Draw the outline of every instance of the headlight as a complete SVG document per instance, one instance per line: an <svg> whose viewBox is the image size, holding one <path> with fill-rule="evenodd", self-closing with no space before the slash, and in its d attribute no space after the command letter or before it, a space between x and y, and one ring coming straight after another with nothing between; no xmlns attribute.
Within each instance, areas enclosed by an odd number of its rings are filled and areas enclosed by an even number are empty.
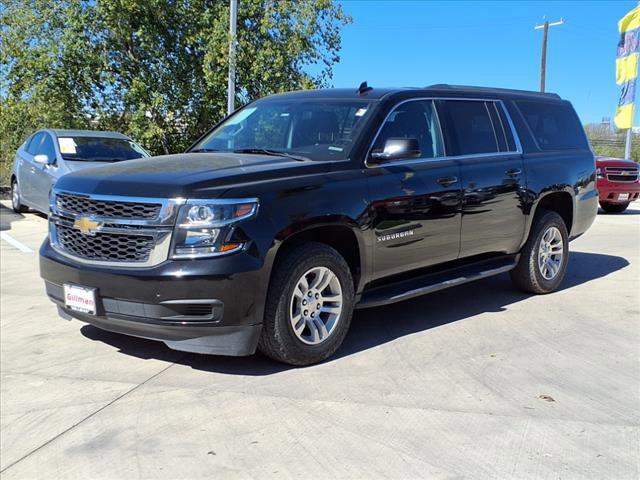
<svg viewBox="0 0 640 480"><path fill-rule="evenodd" d="M257 214L259 204L257 199L221 199L219 200L189 200L180 209L175 230L173 244L173 258L193 258L217 256L241 250L244 246L244 242L231 240L236 224L253 217Z"/></svg>
<svg viewBox="0 0 640 480"><path fill-rule="evenodd" d="M596 168L596 174L598 178L603 178L603 177L602 173L601 168Z"/></svg>

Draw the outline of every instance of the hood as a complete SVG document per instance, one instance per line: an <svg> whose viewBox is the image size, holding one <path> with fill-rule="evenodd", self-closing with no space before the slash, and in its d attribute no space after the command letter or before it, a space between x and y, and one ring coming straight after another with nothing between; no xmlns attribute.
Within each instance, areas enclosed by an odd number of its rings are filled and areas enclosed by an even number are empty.
<svg viewBox="0 0 640 480"><path fill-rule="evenodd" d="M84 168L64 176L57 182L56 188L79 193L167 198L214 198L229 187L239 183L254 182L325 171L329 168L326 162L299 161L281 157L247 154L221 153L189 153L146 158L106 164L92 168Z"/></svg>
<svg viewBox="0 0 640 480"><path fill-rule="evenodd" d="M596 159L596 165L598 168L611 167L639 167L639 164L633 161L609 157L597 156Z"/></svg>
<svg viewBox="0 0 640 480"><path fill-rule="evenodd" d="M75 161L65 160L65 165L69 172L74 172L85 169L90 168L94 168L106 165L111 163L109 162L97 162L79 161Z"/></svg>

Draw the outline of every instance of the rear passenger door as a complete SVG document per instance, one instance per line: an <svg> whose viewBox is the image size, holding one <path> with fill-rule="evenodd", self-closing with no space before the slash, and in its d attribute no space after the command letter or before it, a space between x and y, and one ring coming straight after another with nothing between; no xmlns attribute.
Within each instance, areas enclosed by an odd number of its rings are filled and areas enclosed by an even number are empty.
<svg viewBox="0 0 640 480"><path fill-rule="evenodd" d="M516 134L501 102L497 100L446 99L438 101L438 110L442 121L447 155L458 159L461 171L462 195L462 208L460 258L489 253L514 253L518 251L524 234L525 220L522 203L526 189L523 161Z"/></svg>

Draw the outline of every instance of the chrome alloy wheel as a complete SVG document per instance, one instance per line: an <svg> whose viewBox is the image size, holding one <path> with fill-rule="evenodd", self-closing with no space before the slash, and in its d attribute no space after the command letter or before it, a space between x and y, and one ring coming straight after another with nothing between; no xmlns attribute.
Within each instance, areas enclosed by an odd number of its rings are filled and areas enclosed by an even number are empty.
<svg viewBox="0 0 640 480"><path fill-rule="evenodd" d="M333 271L325 267L314 267L306 272L298 281L294 290L290 303L290 320L294 333L299 340L308 345L316 345L322 343L331 335L341 318L343 306L342 289L339 279Z"/></svg>
<svg viewBox="0 0 640 480"><path fill-rule="evenodd" d="M538 254L538 265L541 275L547 280L551 280L556 277L561 268L564 253L563 244L563 238L559 229L555 226L551 226L544 233L540 242Z"/></svg>

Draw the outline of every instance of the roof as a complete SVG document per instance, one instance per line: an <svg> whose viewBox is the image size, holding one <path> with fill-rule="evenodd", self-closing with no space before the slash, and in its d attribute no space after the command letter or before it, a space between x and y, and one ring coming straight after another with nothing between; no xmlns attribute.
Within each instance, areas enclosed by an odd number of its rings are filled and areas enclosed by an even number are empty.
<svg viewBox="0 0 640 480"><path fill-rule="evenodd" d="M302 90L277 94L266 97L270 99L285 98L318 98L355 99L357 98L378 100L388 95L399 94L409 92L413 92L426 95L447 93L465 95L479 95L531 97L542 98L552 100L561 100L560 96L554 93L544 93L533 91L485 87L452 85L446 84L436 84L420 88L414 87L391 88L387 87L382 88L374 87L362 94L359 93L358 88L339 88L308 90Z"/></svg>
<svg viewBox="0 0 640 480"><path fill-rule="evenodd" d="M271 95L265 98L279 98L283 97L290 98L350 98L379 99L388 94L411 89L407 88L374 88L362 95L359 95L357 88L331 88L329 89L300 90Z"/></svg>
<svg viewBox="0 0 640 480"><path fill-rule="evenodd" d="M118 132L108 131L84 130L74 129L47 129L48 131L53 132L56 136L61 137L67 136L74 137L89 137L112 138L116 138L125 139L129 140L129 137L123 134Z"/></svg>

